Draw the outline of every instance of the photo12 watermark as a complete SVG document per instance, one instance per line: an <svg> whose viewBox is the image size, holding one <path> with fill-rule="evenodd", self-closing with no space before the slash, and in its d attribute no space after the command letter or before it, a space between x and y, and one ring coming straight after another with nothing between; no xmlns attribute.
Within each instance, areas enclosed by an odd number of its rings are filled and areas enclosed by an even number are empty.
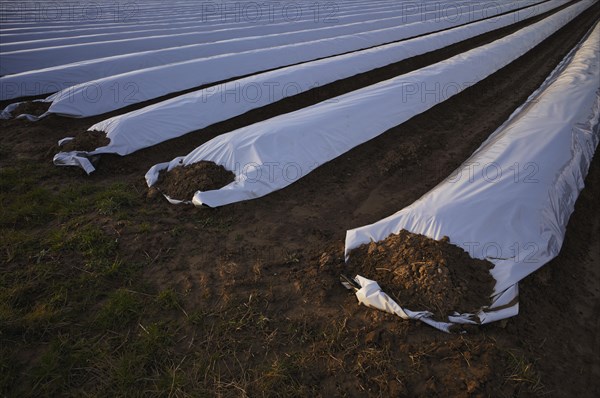
<svg viewBox="0 0 600 398"><path fill-rule="evenodd" d="M199 101L205 103L217 101L223 104L236 104L243 103L256 104L258 103L266 105L316 89L322 86L317 82L312 82L307 84L307 82L287 81L283 80L263 81L257 79L257 81L232 82L213 85L202 89L199 93ZM332 101L337 102L336 98L331 98L323 101Z"/></svg>
<svg viewBox="0 0 600 398"><path fill-rule="evenodd" d="M473 258L481 258L489 261L506 260L517 263L522 263L531 264L538 263L537 255L541 252L538 244L534 242L512 242L508 244L496 242L462 241L464 242L451 242L460 247L465 251Z"/></svg>
<svg viewBox="0 0 600 398"><path fill-rule="evenodd" d="M477 181L483 181L487 183L496 183L502 180L511 182L517 184L536 184L540 182L538 178L540 167L538 163L534 162L525 162L523 163L515 162L509 165L503 165L497 162L489 162L467 161L451 174L446 180L449 183L455 183L468 181L470 183Z"/></svg>
<svg viewBox="0 0 600 398"><path fill-rule="evenodd" d="M514 12L514 22L522 21L533 15L537 9L536 4L540 2L532 0L527 2L520 2L517 7L514 3L498 1L494 2L486 1L475 1L471 2L465 1L439 1L435 2L423 1L413 1L401 2L400 14L403 18L403 22L445 22L468 23L489 18L510 12ZM489 23L494 23L495 19L489 19Z"/></svg>
<svg viewBox="0 0 600 398"><path fill-rule="evenodd" d="M202 2L199 6L200 11L199 20L203 22L240 23L279 23L300 22L300 21L317 23L330 24L337 23L339 20L340 6L335 2L259 2L250 1L234 2Z"/></svg>
<svg viewBox="0 0 600 398"><path fill-rule="evenodd" d="M100 21L115 22L134 22L139 19L140 11L140 7L137 1L108 1L104 2L88 1L69 1L63 2L47 1L38 1L36 2L18 2L2 3L0 6L0 22L5 23L21 23L25 22L48 23L55 23L62 22L66 23L81 22L96 22Z"/></svg>
<svg viewBox="0 0 600 398"><path fill-rule="evenodd" d="M524 106L538 102L539 100L538 96L533 95L528 98L522 98L522 94L507 92L506 87L502 85L484 84L480 82L485 78L490 76L482 76L482 80L476 81L464 81L460 82L450 81L438 81L432 80L426 81L418 80L414 80L399 82L396 96L401 104L412 103L430 103L435 104L443 102L454 96L459 94L470 101L479 101L483 96L492 97L496 95L500 95L507 100L512 100L516 101Z"/></svg>
<svg viewBox="0 0 600 398"><path fill-rule="evenodd" d="M320 164L316 162L309 166L303 165L295 161L268 161L260 163L256 162L251 162L243 164L236 162L232 171L236 176L236 181L250 183L274 183L282 180L290 184L302 178L320 166Z"/></svg>

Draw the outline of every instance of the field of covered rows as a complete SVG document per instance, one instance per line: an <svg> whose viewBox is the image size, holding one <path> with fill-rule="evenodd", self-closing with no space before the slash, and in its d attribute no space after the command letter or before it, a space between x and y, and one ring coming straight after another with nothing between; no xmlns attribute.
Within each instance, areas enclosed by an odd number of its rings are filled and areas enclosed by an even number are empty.
<svg viewBox="0 0 600 398"><path fill-rule="evenodd" d="M2 0L0 8L0 396L424 396L595 396L600 393L599 328L600 302L600 164L594 155L600 139L600 6L597 0L443 1L209 1L47 2Z"/></svg>

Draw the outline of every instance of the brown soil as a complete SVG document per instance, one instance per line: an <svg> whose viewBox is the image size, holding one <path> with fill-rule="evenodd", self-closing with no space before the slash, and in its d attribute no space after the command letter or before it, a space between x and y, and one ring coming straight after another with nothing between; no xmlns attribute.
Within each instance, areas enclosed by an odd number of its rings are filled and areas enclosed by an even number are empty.
<svg viewBox="0 0 600 398"><path fill-rule="evenodd" d="M99 131L85 131L76 134L73 140L66 142L60 149L63 151L82 151L89 152L93 151L98 148L108 145L110 143L110 139L107 137L105 132Z"/></svg>
<svg viewBox="0 0 600 398"><path fill-rule="evenodd" d="M49 108L51 104L50 102L38 102L28 101L20 104L11 112L11 116L15 117L21 114L30 114L35 116L39 116L46 112Z"/></svg>
<svg viewBox="0 0 600 398"><path fill-rule="evenodd" d="M396 234L392 234L383 241L362 245L351 252L348 267L355 274L377 281L384 291L397 301L399 305L414 311L431 311L438 320L447 320L446 316L456 311L460 313L475 313L484 306L489 306L495 282L489 271L494 266L490 262L472 258L462 249L449 243L447 236L439 241L403 230Z"/></svg>
<svg viewBox="0 0 600 398"><path fill-rule="evenodd" d="M235 180L235 174L222 166L208 161L201 161L188 166L177 167L167 172L161 170L156 186L160 191L175 199L190 200L196 191L207 191L221 188Z"/></svg>
<svg viewBox="0 0 600 398"><path fill-rule="evenodd" d="M126 222L101 220L119 239L120 257L124 264L144 263L144 282L161 289L172 289L178 293L187 315L201 310L211 313L201 323L216 327L224 304L250 312L250 301L262 315L262 330L240 328L234 335L211 340L198 325L190 324L181 311L171 319L177 323L179 348L173 354L173 368L183 372L190 358L214 357L202 347L209 345L212 351L224 345L237 354L218 357L198 373L198 381L212 387L212 395L233 396L284 395L285 386L306 387L306 395L321 396L430 396L593 397L600 395L600 249L600 158L597 154L576 207L559 257L520 283L520 314L509 320L480 327L478 334L448 335L420 323L402 321L397 317L357 305L356 298L339 284L339 274L348 272L343 262L343 240L347 229L372 223L412 203L452 172L527 98L598 18L598 4L530 52L475 86L319 168L289 187L259 199L201 212L195 208L169 205L166 201L149 201L133 211ZM126 157L106 157L97 172L88 177L77 171L53 168L45 152L68 131L83 130L104 117L76 120L52 116L34 124L18 120L0 121L0 166L9 166L21 158L46 173L40 185L48 189L67 185L129 183L143 195L147 191L143 175L152 165L186 153L212 137L330 95L324 88L312 90L313 99L292 98ZM277 359L293 375L275 388L264 390L254 376ZM39 342L31 343L22 350L37 359L60 330L49 328ZM82 265L70 257L61 258L68 273ZM404 145L412 150L408 159L395 162ZM204 375L212 369L221 369L219 380ZM354 87L353 78L339 83L338 89ZM26 363L20 389L28 389ZM80 368L77 376L93 373L94 369ZM43 225L49 235L59 226ZM524 359L520 368L512 354ZM89 222L97 222L98 214L91 214ZM527 369L540 378L528 377ZM279 367L270 373L275 378Z"/></svg>

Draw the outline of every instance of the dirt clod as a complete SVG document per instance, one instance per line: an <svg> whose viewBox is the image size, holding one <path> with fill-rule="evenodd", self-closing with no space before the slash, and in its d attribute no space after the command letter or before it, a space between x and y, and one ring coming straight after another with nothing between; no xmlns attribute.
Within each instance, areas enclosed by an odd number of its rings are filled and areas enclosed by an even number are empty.
<svg viewBox="0 0 600 398"><path fill-rule="evenodd" d="M177 167L167 172L161 171L156 185L160 191L173 198L180 199L191 199L195 192L199 190L204 191L219 189L235 180L235 174L222 166L208 161L201 161L188 166Z"/></svg>
<svg viewBox="0 0 600 398"><path fill-rule="evenodd" d="M156 200L156 199L160 198L160 191L155 187L150 187L147 192L146 199L150 201Z"/></svg>
<svg viewBox="0 0 600 398"><path fill-rule="evenodd" d="M495 282L489 271L494 266L490 262L472 258L462 249L449 243L447 236L437 241L422 235L414 234L402 229L398 235L394 234L382 241L363 245L351 252L349 266L353 272L377 281L385 292L397 300L400 305L412 310L427 310L433 312L435 317L441 319L455 311L473 313L483 306L489 305Z"/></svg>
<svg viewBox="0 0 600 398"><path fill-rule="evenodd" d="M110 139L107 137L105 132L99 131L85 131L79 133L75 135L73 140L67 142L61 146L61 151L84 151L89 152L101 147L106 146L110 143Z"/></svg>
<svg viewBox="0 0 600 398"><path fill-rule="evenodd" d="M11 112L12 118L22 114L30 114L35 116L39 116L46 112L49 108L51 104L50 102L38 102L28 101L20 104Z"/></svg>

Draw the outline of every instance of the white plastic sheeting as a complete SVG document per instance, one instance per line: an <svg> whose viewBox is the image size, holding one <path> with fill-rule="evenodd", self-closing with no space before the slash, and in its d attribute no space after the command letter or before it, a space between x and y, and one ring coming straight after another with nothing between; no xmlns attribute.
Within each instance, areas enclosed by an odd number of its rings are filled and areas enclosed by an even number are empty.
<svg viewBox="0 0 600 398"><path fill-rule="evenodd" d="M342 23L330 24L321 27L317 26L314 20L309 20L299 24L281 23L264 26L258 25L245 26L243 30L229 28L205 30L201 22L196 22L194 26L188 27L128 32L108 33L86 36L51 38L37 40L4 42L0 43L1 53L12 54L18 50L22 54L31 52L26 50L44 50L50 47L55 53L48 57L54 58L53 63L60 62L65 63L85 59L113 55L119 52L131 52L164 48L165 43L170 47L201 43L211 43L223 40L253 37L255 41L260 42L264 36L275 34L286 35L293 33L302 33L293 37L301 41L305 37L331 37L336 35L387 27L418 21L423 18L419 15L402 15L403 4L399 3L382 13L381 11L371 12L367 10L359 15L353 16L353 21L346 20ZM460 3L456 6L461 10L457 12L475 14L469 9L474 7L465 3ZM20 62L23 66L17 69L28 70L33 65L44 67L30 62ZM37 57L46 62L44 54L37 53ZM482 4L477 5L480 16ZM72 58L63 58L65 54ZM304 36L309 30L311 34ZM70 54L75 50L78 54ZM433 14L429 19L436 18ZM9 64L3 67L9 69ZM12 62L17 63L15 58Z"/></svg>
<svg viewBox="0 0 600 398"><path fill-rule="evenodd" d="M24 102L18 102L10 104L0 112L0 119L9 119L13 118L13 114L15 109L21 104Z"/></svg>
<svg viewBox="0 0 600 398"><path fill-rule="evenodd" d="M376 281L370 280L358 275L354 279L361 288L355 293L360 303L368 307L384 311L398 316L404 319L411 319L420 320L434 327L449 333L451 324L444 322L437 321L432 318L432 313L425 311L411 311L398 305L395 301L384 292ZM462 323L474 323L476 322L464 322Z"/></svg>
<svg viewBox="0 0 600 398"><path fill-rule="evenodd" d="M525 53L568 22L591 5L593 1L583 1L575 4L543 20L487 45L477 48L444 61L402 76L352 92L298 111L276 117L217 137L202 145L187 155L152 167L146 175L147 185L152 186L157 180L159 171L192 164L204 160L213 162L237 173L237 180L220 189L205 192L197 191L193 198L193 204L215 207L260 197L286 186L305 175L318 166L375 137L387 130L426 110L498 70ZM422 95L433 87L439 95Z"/></svg>
<svg viewBox="0 0 600 398"><path fill-rule="evenodd" d="M565 235L566 228L600 138L600 25L596 25L588 38L567 56L539 90L498 129L481 146L465 163L443 182L410 206L374 224L348 231L346 238L346 256L354 248L372 241L379 241L403 229L437 239L448 236L452 244L463 247L473 258L486 259L495 265L491 272L496 281L492 306L482 309L475 318L470 314L457 314L444 323L427 323L446 331L451 323L487 323L516 315L518 311L518 282L558 255ZM358 299L367 305L403 316L401 310L411 318L425 320L430 316L423 312L408 312L363 278L357 278L363 288L357 292Z"/></svg>
<svg viewBox="0 0 600 398"><path fill-rule="evenodd" d="M10 0L3 2L3 22L0 33L2 37L2 44L20 42L36 42L37 47L45 47L43 41L72 38L77 40L85 38L92 42L110 36L116 39L125 38L128 33L144 32L143 36L165 33L176 33L178 29L193 26L199 31L234 30L258 27L268 28L283 24L288 28L312 25L314 27L364 20L365 16L372 15L384 16L394 10L405 15L418 15L420 6L433 0L407 4L394 1L342 1L327 3L317 3L310 1L259 3L248 1L232 1L208 2L200 0L181 1L175 0L160 4L150 0L141 0L125 3L73 3L27 4ZM499 6L492 3L490 7Z"/></svg>
<svg viewBox="0 0 600 398"><path fill-rule="evenodd" d="M482 21L433 34L357 52L284 68L233 81L181 96L128 113L110 118L93 125L89 130L105 132L110 139L110 144L89 153L59 154L56 159L60 165L85 165L88 172L93 171L94 167L83 159L75 159L70 157L84 157L107 153L115 153L123 156L136 151L205 127L280 100L286 96L301 93L319 85L323 85L418 55L432 51L489 31L509 25L514 22L517 14L511 13L490 20ZM564 0L556 0L537 7L532 16L538 15L564 2Z"/></svg>
<svg viewBox="0 0 600 398"><path fill-rule="evenodd" d="M345 53L453 27L470 21L472 17L467 13L452 19L431 20L371 31L248 51L218 55L138 70L91 81L73 86L59 92L48 98L53 101L49 112L74 117L86 117L104 113L173 93L232 78L294 64ZM218 45L217 50L223 46Z"/></svg>
<svg viewBox="0 0 600 398"><path fill-rule="evenodd" d="M290 2L261 2L224 0L217 3L200 0L181 1L174 0L158 6L151 0L139 0L134 2L101 4L97 3L31 4L29 8L25 2L8 1L3 3L0 50L4 52L2 44L27 42L40 48L61 44L48 42L56 39L79 40L86 39L82 42L106 41L108 35L116 40L126 38L127 33L144 32L143 36L177 33L177 29L194 26L200 31L218 33L224 31L237 34L230 38L252 36L251 29L262 35L284 31L301 30L309 27L316 28L382 18L395 14L407 16L407 21L418 16L422 20L433 15L438 18L452 18L463 7L451 1L423 0L412 2L358 0L318 3L306 0ZM505 5L485 0L487 9L504 9ZM469 12L484 2L465 1ZM518 0L524 7L542 0ZM37 65L24 65L28 70ZM107 16L114 20L107 20Z"/></svg>
<svg viewBox="0 0 600 398"><path fill-rule="evenodd" d="M93 50L88 59L83 59L79 62L67 63L64 57L48 57L57 66L42 67L40 63L28 58L20 59L2 53L4 74L24 71L12 75L0 77L0 101L24 96L54 93L68 88L74 85L137 70L239 51L267 47L276 43L296 43L311 40L308 36L300 40L297 32L291 35L281 29L293 30L297 25L305 29L311 28L310 37L321 39L341 34L340 29L366 31L370 28L379 30L396 25L406 25L419 22L423 16L404 10L404 14L384 21L365 21L370 15L362 15L344 19L344 23L353 23L353 26L341 26L341 22L318 29L314 25L314 21L295 24L286 23L242 28L217 29L200 34L204 41L235 39L238 34L244 37L255 36L249 41L230 40L218 43L206 43L181 46L170 43L164 48L154 50L125 53L120 55L102 57ZM321 51L311 58L306 54L300 58L296 57L287 62L267 63L262 70L255 67L237 69L229 77L239 76L258 71L337 54L408 37L411 29L404 29L383 30L376 40L365 44L359 39L353 46L349 44L338 51L333 47L327 47L328 51ZM447 19L456 24L463 23L491 16L500 12L506 12L521 6L530 6L530 3L513 2L498 8L487 3L472 5L462 4L455 13L461 16L459 20L451 15ZM134 92L125 90L122 85L119 90L113 85L109 92L103 92L104 96L114 99L116 94L134 99ZM514 21L526 18L539 8L549 9L544 3L538 6L534 5L517 13ZM97 95L95 83L91 83L79 99L95 102ZM432 20L428 25L429 31L438 30L439 11L424 16ZM126 46L126 42L113 41L108 47L118 49ZM245 55L239 62L236 57L227 59L233 63L244 63L249 59ZM281 37L261 38L257 39L256 36L272 35L279 32ZM33 51L34 56L44 56L43 52ZM10 69L10 62L18 63L17 67ZM282 53L278 49L278 57L284 56L286 52ZM401 9L394 14L403 14ZM75 54L82 54L79 48ZM210 83L209 79L201 82ZM209 63L205 68L211 68Z"/></svg>
<svg viewBox="0 0 600 398"><path fill-rule="evenodd" d="M31 70L32 66L38 69L92 59L130 53L157 50L162 48L195 45L187 50L186 55L192 54L196 57L204 57L227 53L231 53L278 46L294 43L303 42L344 35L348 35L386 28L395 27L403 23L406 18L401 15L394 18L357 22L346 25L334 25L317 28L313 26L304 30L293 32L280 32L270 34L258 31L244 37L227 37L227 32L197 32L175 33L88 43L87 42L65 45L51 45L40 48L17 49L25 45L17 43L3 45L0 55L4 58L0 69L2 74L10 74Z"/></svg>
<svg viewBox="0 0 600 398"><path fill-rule="evenodd" d="M328 22L340 20L357 14L379 10L383 12L392 8L399 3L395 0L374 1L362 0L343 0L318 9L312 0L296 0L291 7L286 7L288 2L268 4L257 4L249 1L223 0L206 4L201 0L174 0L167 2L161 2L154 0L142 0L119 7L119 3L96 4L90 5L85 3L63 4L54 4L44 8L34 3L28 5L12 0L8 0L3 13L3 29L9 35L19 36L24 33L43 33L48 37L65 36L65 29L78 35L94 33L100 31L142 30L151 27L175 26L187 23L201 21L206 30L210 30L217 26L270 24L282 21L292 23L310 20L315 21L319 11L325 13ZM422 0L403 7L406 11L416 9L424 3L432 2L436 0Z"/></svg>

